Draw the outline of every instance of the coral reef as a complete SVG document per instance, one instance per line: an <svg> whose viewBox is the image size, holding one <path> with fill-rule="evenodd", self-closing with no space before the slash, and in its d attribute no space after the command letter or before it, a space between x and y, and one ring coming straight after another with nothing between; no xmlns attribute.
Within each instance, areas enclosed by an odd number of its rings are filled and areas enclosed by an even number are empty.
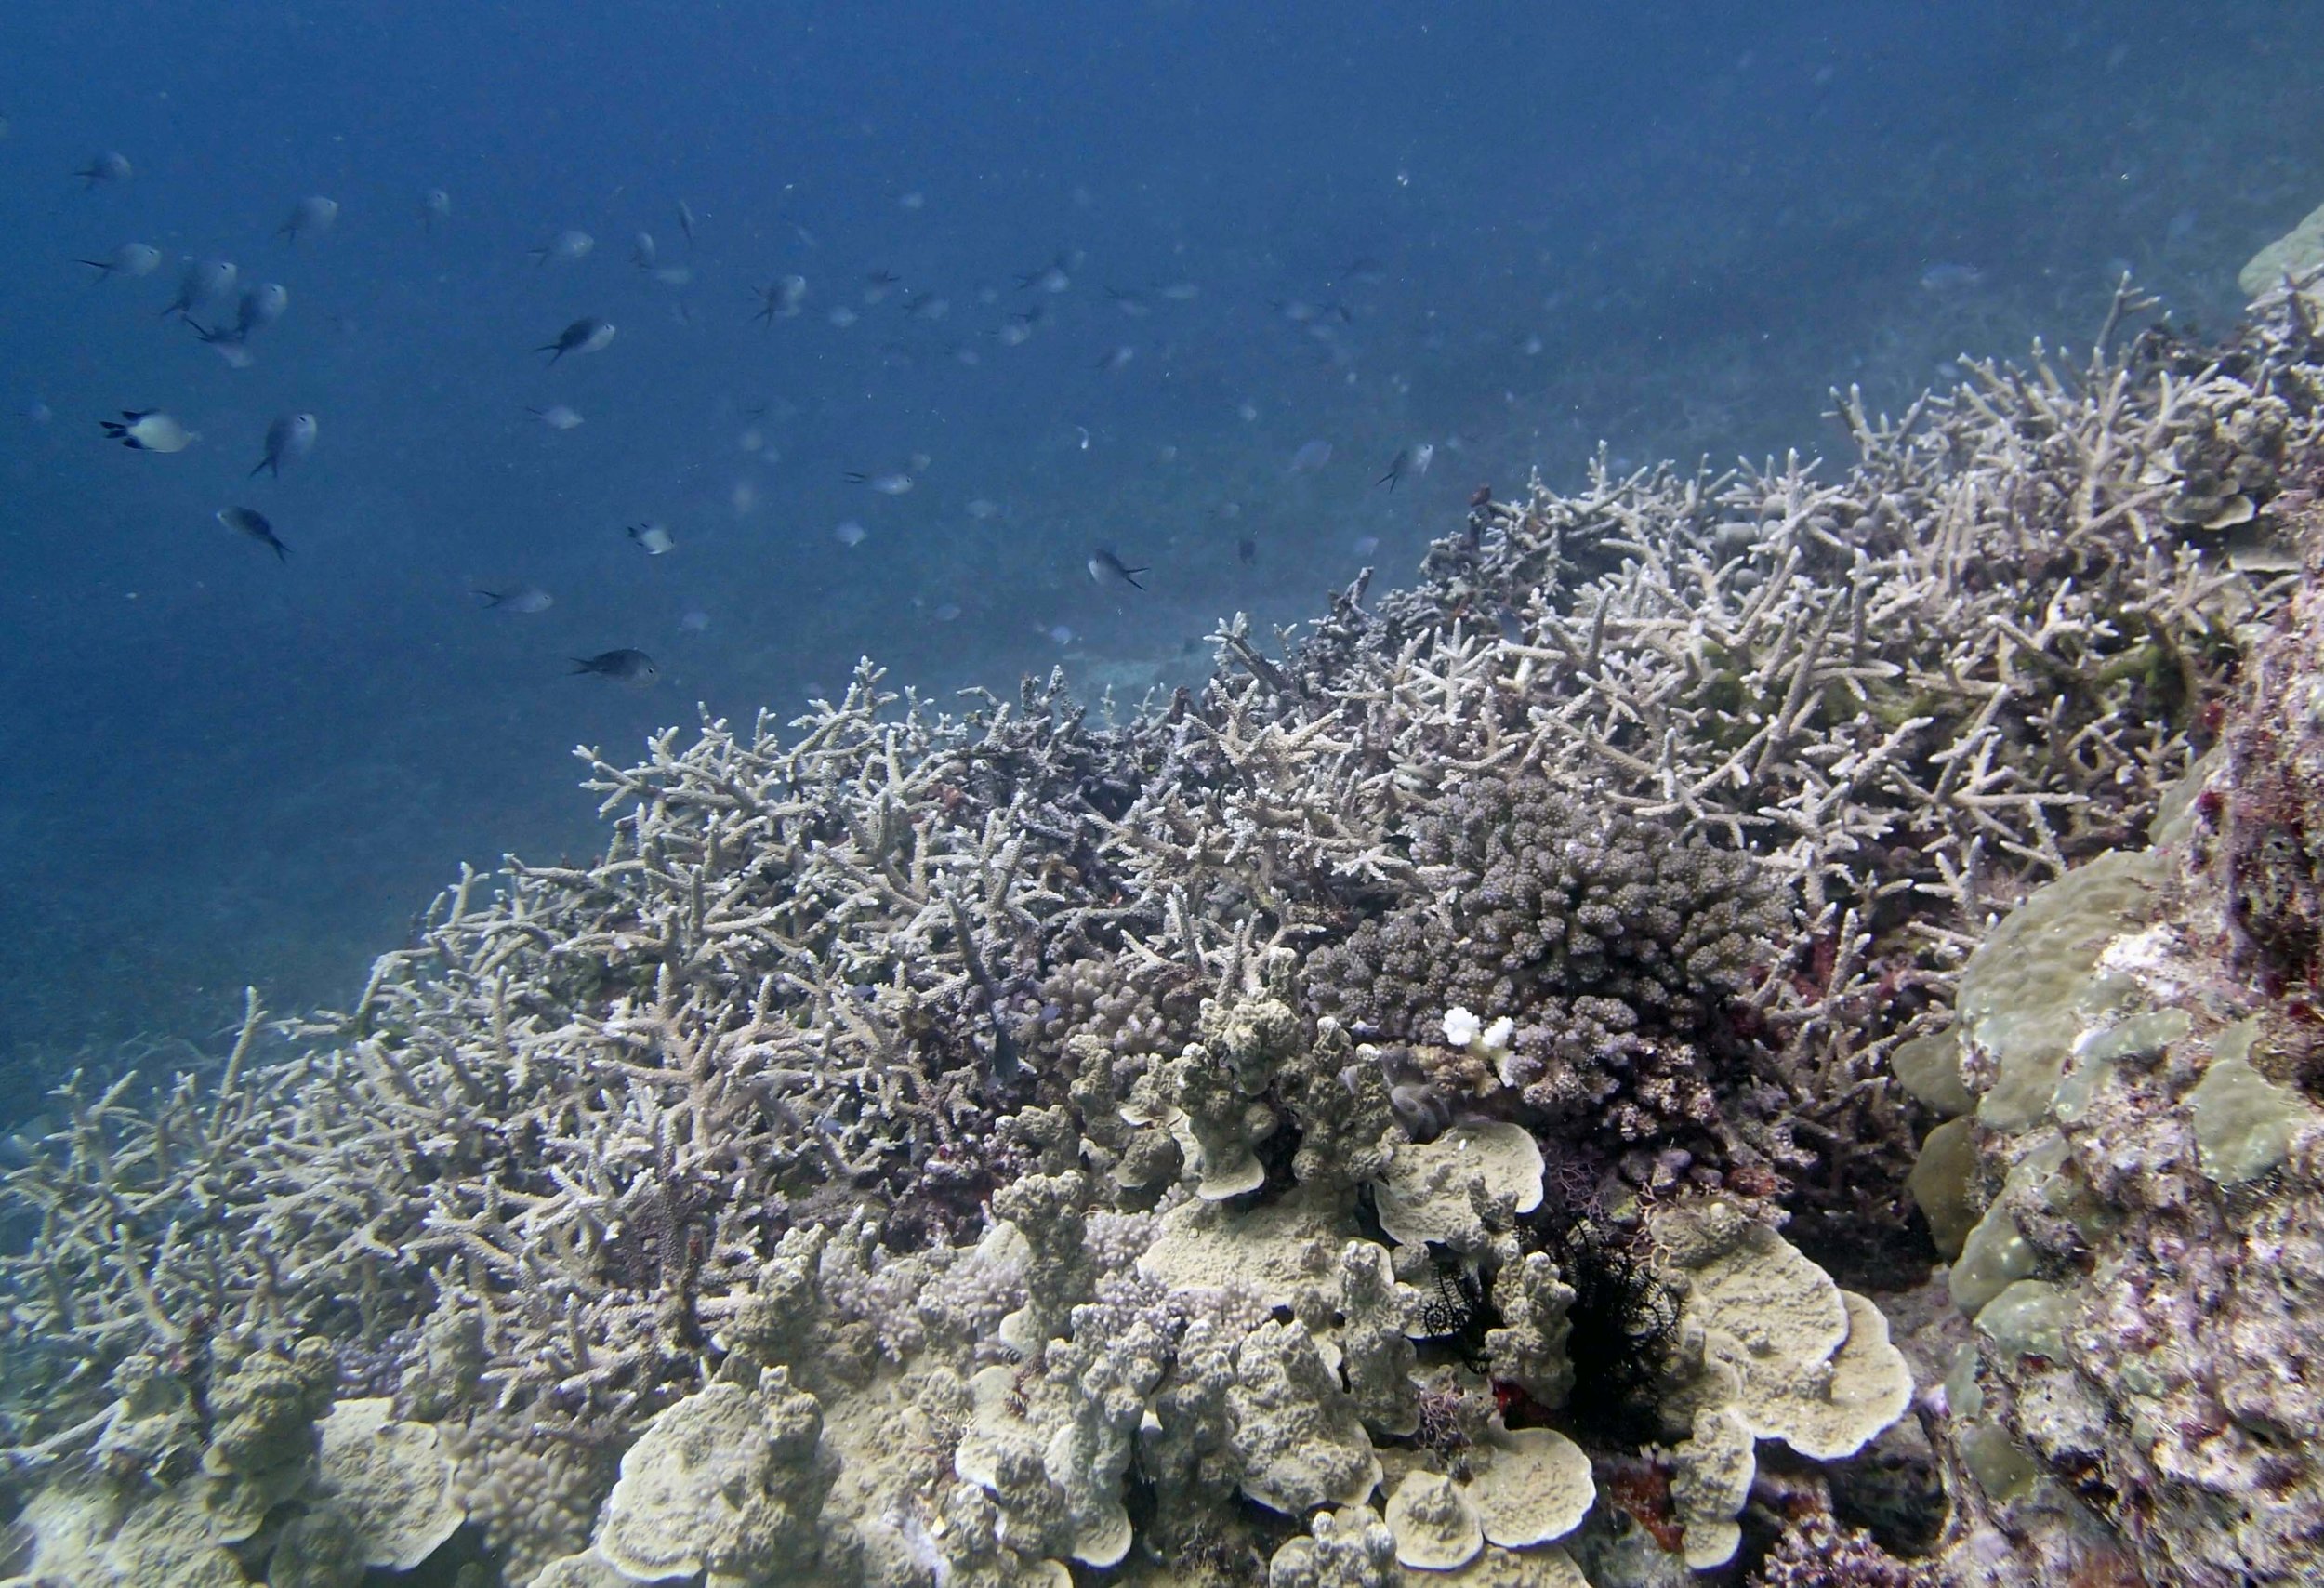
<svg viewBox="0 0 2324 1588"><path fill-rule="evenodd" d="M1974 1104L1960 1136L1929 1148L1928 1192L1974 1216L1950 1273L1950 1298L1974 1329L1954 1349L1941 1400L1955 1506L1943 1563L1968 1581L2031 1581L2061 1567L2181 1584L2308 1581L2324 1520L2324 1476L2312 1446L2320 1407L2312 1367L2323 1343L2308 1297L2324 1278L2324 1109L2317 1102L2313 895L2318 854L2306 840L2324 629L2324 519L2306 509L2293 518L2308 570L2271 633L2254 647L2216 753L2176 791L2151 847L2105 855L2035 893L1972 958L1961 979L1955 1063Z"/></svg>
<svg viewBox="0 0 2324 1588"><path fill-rule="evenodd" d="M2264 1577L2313 1520L2297 1292L2313 1256L2312 993L2324 906L2309 814L2307 612L2246 668L2292 586L2236 536L2289 534L2316 497L2319 339L2294 292L2215 351L2126 324L2146 307L2125 288L2086 364L1979 364L1894 421L1837 398L1856 463L1829 475L1796 457L1723 474L1595 470L1581 494L1481 501L1406 589L1368 604L1368 575L1279 645L1228 623L1209 685L1098 723L1052 679L940 713L870 666L798 721L665 731L636 766L585 753L612 835L600 860L465 874L348 1010L286 1023L296 1056L257 1064L258 1004L220 1070L68 1084L6 1186L20 1239L0 1255L0 1441L33 1580L310 1582L412 1568L555 1586L652 1580L1010 1588L1106 1569L1141 1582L1668 1582L1723 1563L1795 1581L1829 1560L1876 1582L1899 1538L1847 1510L1919 1400L1953 1499L1941 1561L1989 1580L2118 1555L2161 1570L2233 1557ZM2175 863L2129 859L2152 840L2202 846L2217 921L2179 934L2140 926ZM2197 839L2158 823L2164 796L2225 724L2233 773ZM1952 1316L1898 1330L1863 1291L1911 1306L1944 1243ZM2199 1356L2195 1295L2221 1298L2234 1361ZM1794 1506L1806 1474L1829 1473L1836 1520Z"/></svg>

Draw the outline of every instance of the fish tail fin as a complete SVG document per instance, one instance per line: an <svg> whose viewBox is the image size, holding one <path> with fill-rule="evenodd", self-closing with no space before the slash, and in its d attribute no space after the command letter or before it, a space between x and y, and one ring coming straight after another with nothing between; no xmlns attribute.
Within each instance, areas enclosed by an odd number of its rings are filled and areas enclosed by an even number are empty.
<svg viewBox="0 0 2324 1588"><path fill-rule="evenodd" d="M1137 576L1151 571L1146 567L1129 568L1125 566L1122 576L1135 589L1142 590L1147 588Z"/></svg>

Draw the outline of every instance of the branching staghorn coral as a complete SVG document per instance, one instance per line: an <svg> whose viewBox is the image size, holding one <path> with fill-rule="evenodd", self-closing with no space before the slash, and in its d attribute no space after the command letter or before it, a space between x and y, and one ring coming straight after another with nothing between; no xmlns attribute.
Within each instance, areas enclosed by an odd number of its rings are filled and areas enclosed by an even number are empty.
<svg viewBox="0 0 2324 1588"><path fill-rule="evenodd" d="M6 1181L28 1237L0 1258L0 1380L19 1387L6 1436L20 1471L82 1458L109 1423L113 1369L145 1352L198 1377L213 1341L328 1339L399 1392L431 1370L430 1317L459 1318L472 1391L445 1413L470 1506L496 1544L539 1559L572 1548L573 1514L528 1541L522 1494L599 1483L647 1418L708 1382L733 1320L790 1232L825 1226L862 1307L885 1304L864 1253L964 1247L987 1228L991 1198L1045 1165L1054 1131L1001 1123L1056 1109L1081 1132L1095 1221L1183 1192L1164 1073L1221 1005L1289 956L1300 1047L1363 1065L1467 1065L1460 1108L1529 1121L1565 1163L1603 1121L1539 1113L1474 1054L1434 1044L1446 1009L1410 1008L1404 1056L1317 1038L1313 963L1432 899L1454 874L1422 852L1428 827L1513 787L1693 845L1766 891L1758 954L1693 973L1683 1102L1648 1107L1620 1168L1644 1196L1710 1185L1789 1208L1802 1243L1835 1246L1897 1216L1911 1120L1885 1057L1944 1013L1961 959L1994 911L2081 855L2136 838L2200 740L2246 624L2278 601L2180 508L2231 483L2263 528L2316 449L2317 335L2283 305L2215 355L2147 332L2071 371L2040 349L2024 369L1982 363L1894 422L1838 400L1858 463L1829 476L1797 457L1722 474L1593 470L1580 493L1485 505L1431 552L1419 586L1371 603L1361 578L1274 660L1239 620L1221 631L1218 676L1118 727L1092 727L1057 678L944 716L862 666L843 696L797 720L665 731L632 767L584 751L612 836L597 861L466 873L346 1012L295 1022L298 1057L254 1065L257 1006L224 1072L154 1090L68 1084L51 1133ZM1251 1100L1293 1122L1328 1079L1317 1068ZM948 1250L930 1271L1006 1292Z"/></svg>

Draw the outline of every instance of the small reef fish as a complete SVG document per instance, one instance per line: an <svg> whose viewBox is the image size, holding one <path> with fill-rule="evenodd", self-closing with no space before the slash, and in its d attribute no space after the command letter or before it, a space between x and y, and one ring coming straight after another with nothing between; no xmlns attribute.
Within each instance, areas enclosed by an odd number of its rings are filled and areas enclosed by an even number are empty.
<svg viewBox="0 0 2324 1588"><path fill-rule="evenodd" d="M600 653L592 656L573 658L574 675L594 674L630 683L649 683L658 676L658 669L651 657L644 652L631 648L618 648Z"/></svg>
<svg viewBox="0 0 2324 1588"><path fill-rule="evenodd" d="M610 322L596 318L584 318L574 322L564 328L551 343L541 346L533 351L549 352L552 365L568 353L592 353L603 350L614 337L616 327Z"/></svg>
<svg viewBox="0 0 2324 1588"><path fill-rule="evenodd" d="M631 262L636 269L642 272L653 271L658 261L658 251L655 240L651 232L640 231L635 234L631 253Z"/></svg>
<svg viewBox="0 0 2324 1588"><path fill-rule="evenodd" d="M287 308L288 291L279 284L263 283L244 290L233 326L205 326L188 314L184 319L205 344L212 347L231 367L247 368L253 361L246 345L251 335L280 319Z"/></svg>
<svg viewBox="0 0 2324 1588"><path fill-rule="evenodd" d="M264 442L264 455L249 472L254 477L263 470L279 479L283 463L302 459L311 451L318 435L318 421L311 412L279 417L269 424Z"/></svg>
<svg viewBox="0 0 2324 1588"><path fill-rule="evenodd" d="M423 197L420 215L424 230L431 233L437 221L448 221L451 213L452 202L448 192L439 187L427 191Z"/></svg>
<svg viewBox="0 0 2324 1588"><path fill-rule="evenodd" d="M1021 346L1030 338L1042 317L1042 308L1037 304L1023 312L1011 314L996 334L1004 346Z"/></svg>
<svg viewBox="0 0 2324 1588"><path fill-rule="evenodd" d="M75 170L74 175L83 179L86 189L93 189L101 184L116 184L129 181L133 175L133 166L126 156L117 152L108 151L93 156L86 165Z"/></svg>
<svg viewBox="0 0 2324 1588"><path fill-rule="evenodd" d="M287 288L278 283L262 283L244 290L239 302L233 334L237 338L245 338L254 332L271 324L280 319L286 311L289 299Z"/></svg>
<svg viewBox="0 0 2324 1588"><path fill-rule="evenodd" d="M1287 472L1296 475L1316 471L1328 464L1333 455L1333 445L1327 441L1318 439L1310 441L1300 447L1290 460Z"/></svg>
<svg viewBox="0 0 2324 1588"><path fill-rule="evenodd" d="M910 473L893 472L872 475L851 471L844 476L849 482L865 485L880 494L893 496L907 494L915 488L916 481Z"/></svg>
<svg viewBox="0 0 2324 1588"><path fill-rule="evenodd" d="M77 261L95 270L98 273L96 280L101 282L116 274L130 278L139 278L152 273L159 265L162 256L158 248L140 243L128 243L115 249L102 258L84 258Z"/></svg>
<svg viewBox="0 0 2324 1588"><path fill-rule="evenodd" d="M279 560L287 562L287 548L277 536L270 521L256 509L234 506L219 509L215 516L221 524L263 545L272 550Z"/></svg>
<svg viewBox="0 0 2324 1588"><path fill-rule="evenodd" d="M174 417L158 410L123 411L120 421L103 420L99 422L107 438L119 441L129 449L168 454L179 452L200 439L200 433L186 429Z"/></svg>
<svg viewBox="0 0 2324 1588"><path fill-rule="evenodd" d="M502 610L516 614L534 615L548 610L554 603L554 598L547 591L532 585L522 585L498 590L478 588L472 592L484 601L486 608Z"/></svg>
<svg viewBox="0 0 2324 1588"><path fill-rule="evenodd" d="M1416 476L1425 476L1433 461L1435 449L1433 443L1423 443L1398 451L1383 474L1374 483L1387 486L1392 492L1407 471Z"/></svg>
<svg viewBox="0 0 2324 1588"><path fill-rule="evenodd" d="M250 367L254 360L244 337L228 327L205 327L189 318L185 323L192 328L201 341L217 352L227 364L238 369Z"/></svg>
<svg viewBox="0 0 2324 1588"><path fill-rule="evenodd" d="M979 522L989 520L996 516L1000 510L998 504L987 498L978 497L970 500L965 506L965 510L969 517Z"/></svg>
<svg viewBox="0 0 2324 1588"><path fill-rule="evenodd" d="M627 531L628 537L649 556L659 556L667 554L674 549L675 542L667 526L658 523L649 522L628 525Z"/></svg>
<svg viewBox="0 0 2324 1588"><path fill-rule="evenodd" d="M579 427L585 422L583 417L570 406L561 404L544 407L528 407L526 411L532 415L544 426L554 430L567 431Z"/></svg>
<svg viewBox="0 0 2324 1588"><path fill-rule="evenodd" d="M547 245L531 250L536 265L541 266L553 261L561 265L574 263L589 255L594 249L596 240L588 232L574 229L568 229L559 234Z"/></svg>
<svg viewBox="0 0 2324 1588"><path fill-rule="evenodd" d="M841 522L833 531L834 536L845 547L851 549L861 544L867 538L868 533L865 526L857 521L850 520Z"/></svg>
<svg viewBox="0 0 2324 1588"><path fill-rule="evenodd" d="M1021 275L1018 279L1019 288L1024 290L1036 290L1053 295L1066 292L1071 287L1071 278L1066 269L1067 256L1060 254L1053 262L1042 269Z"/></svg>
<svg viewBox="0 0 2324 1588"><path fill-rule="evenodd" d="M687 202L681 198L675 203L678 220L690 250L696 245L696 218Z"/></svg>
<svg viewBox="0 0 2324 1588"><path fill-rule="evenodd" d="M1097 361L1096 368L1104 373L1116 373L1127 367L1135 358L1137 349L1128 344L1122 344L1109 351Z"/></svg>
<svg viewBox="0 0 2324 1588"><path fill-rule="evenodd" d="M799 313L808 290L808 283L802 275L786 275L765 286L754 290L760 302L760 309L754 317L771 325L773 319L795 317Z"/></svg>
<svg viewBox="0 0 2324 1588"><path fill-rule="evenodd" d="M1146 589L1137 576L1150 572L1149 567L1129 567L1111 549L1101 547L1094 549L1087 560L1086 566L1092 581L1103 587L1123 586L1139 590Z"/></svg>
<svg viewBox="0 0 2324 1588"><path fill-rule="evenodd" d="M336 201L322 195L310 195L298 200L288 218L276 231L294 247L302 235L320 237L330 230L338 216L340 206Z"/></svg>
<svg viewBox="0 0 2324 1588"><path fill-rule="evenodd" d="M247 351L253 330L263 330L282 317L290 305L290 288L280 282L262 282L242 293L242 304L235 310L233 325L207 325L187 314L185 323L192 326L192 334L238 371L251 368L251 351Z"/></svg>
<svg viewBox="0 0 2324 1588"><path fill-rule="evenodd" d="M159 313L163 319L174 313L190 319L193 311L212 302L222 301L232 294L239 276L238 269L233 263L221 259L197 260L188 259L174 298Z"/></svg>
<svg viewBox="0 0 2324 1588"><path fill-rule="evenodd" d="M1919 276L1919 285L1924 290L1939 297L1974 289L1982 285L1986 278L1984 271L1978 267L1963 263L1940 261L1928 266Z"/></svg>

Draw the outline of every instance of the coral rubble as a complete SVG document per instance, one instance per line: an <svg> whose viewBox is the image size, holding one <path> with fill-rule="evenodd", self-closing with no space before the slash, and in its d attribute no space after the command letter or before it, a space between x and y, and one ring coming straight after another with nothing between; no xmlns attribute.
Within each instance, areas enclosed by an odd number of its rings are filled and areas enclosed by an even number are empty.
<svg viewBox="0 0 2324 1588"><path fill-rule="evenodd" d="M1672 1581L1740 1560L1770 1581L2018 1579L2066 1557L2268 1573L2314 1523L2300 1286L2314 1256L2312 985L2324 959L2304 627L2251 654L2295 584L2251 546L2295 529L2317 490L2318 338L2295 291L2214 351L2123 324L2145 307L2125 289L2087 363L1979 364L1893 421L1838 397L1855 464L1592 473L1582 493L1480 501L1408 589L1371 603L1364 577L1279 647L1226 625L1210 684L1098 721L1053 678L943 714L866 665L801 719L661 733L633 766L584 751L612 836L598 861L465 874L348 1010L288 1023L296 1057L257 1063L257 1005L222 1071L64 1087L57 1129L6 1182L20 1238L0 1259L0 1383L23 1581L325 1582L464 1560L469 1581L1010 1588L1106 1569L1137 1582ZM2165 829L2157 815L2244 686L2215 809ZM1934 1543L1879 1519L1928 1505L1858 1497L1934 1465L1954 1497ZM2212 900L2212 931L2141 924L2169 886ZM2194 1295L2220 1298L2234 1350L2204 1355ZM1912 1311L1941 1250L1957 1308Z"/></svg>

